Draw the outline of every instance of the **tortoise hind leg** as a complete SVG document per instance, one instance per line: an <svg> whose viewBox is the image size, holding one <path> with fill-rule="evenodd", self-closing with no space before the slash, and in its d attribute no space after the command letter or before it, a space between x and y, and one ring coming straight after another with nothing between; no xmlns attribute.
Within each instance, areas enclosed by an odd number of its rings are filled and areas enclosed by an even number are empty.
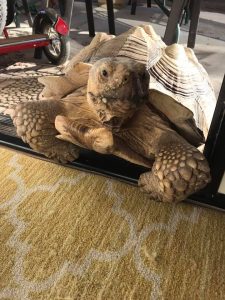
<svg viewBox="0 0 225 300"><path fill-rule="evenodd" d="M210 180L210 172L207 161L201 152L183 140L179 140L181 141L161 143L156 154L156 159L151 172L148 172L141 175L139 179L139 185L143 191L148 192L154 199L165 202L176 202L181 201L188 197L188 196L205 187ZM168 138L164 139L168 141Z"/></svg>
<svg viewBox="0 0 225 300"><path fill-rule="evenodd" d="M35 101L24 103L17 105L15 109L10 109L5 113L9 113L17 130L18 136L22 138L24 142L28 143L32 149L42 154L51 159L64 163L75 160L79 154L78 148L74 145L70 143L57 139L56 136L58 133L54 126L55 119L57 115L65 113L65 106L59 101L49 100L51 101Z"/></svg>

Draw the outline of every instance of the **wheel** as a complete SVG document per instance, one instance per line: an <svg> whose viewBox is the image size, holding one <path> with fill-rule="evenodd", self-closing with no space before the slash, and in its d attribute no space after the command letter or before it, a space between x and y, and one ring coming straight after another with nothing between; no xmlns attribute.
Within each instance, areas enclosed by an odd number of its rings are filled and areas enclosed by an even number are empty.
<svg viewBox="0 0 225 300"><path fill-rule="evenodd" d="M7 1L5 0L0 0L0 36L2 33L6 23L7 13Z"/></svg>
<svg viewBox="0 0 225 300"><path fill-rule="evenodd" d="M43 47L44 52L47 58L54 64L58 65L62 64L68 60L70 52L70 45L69 38L60 34L55 31L51 22L48 18L44 18L41 23L41 33L46 34L48 35L51 40L50 44L47 46Z"/></svg>

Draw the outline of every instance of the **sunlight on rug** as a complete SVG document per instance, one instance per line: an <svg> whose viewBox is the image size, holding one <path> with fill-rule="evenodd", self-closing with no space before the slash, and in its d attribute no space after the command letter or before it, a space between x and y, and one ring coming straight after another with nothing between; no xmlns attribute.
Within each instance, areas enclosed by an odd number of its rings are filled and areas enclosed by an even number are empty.
<svg viewBox="0 0 225 300"><path fill-rule="evenodd" d="M102 177L78 171L36 159L11 151L0 148L1 189L0 200L0 238L0 299L29 299L33 300L48 299L202 299L224 299L225 289L225 241L224 237L225 219L222 213L186 204L171 205L153 202L135 187Z"/></svg>

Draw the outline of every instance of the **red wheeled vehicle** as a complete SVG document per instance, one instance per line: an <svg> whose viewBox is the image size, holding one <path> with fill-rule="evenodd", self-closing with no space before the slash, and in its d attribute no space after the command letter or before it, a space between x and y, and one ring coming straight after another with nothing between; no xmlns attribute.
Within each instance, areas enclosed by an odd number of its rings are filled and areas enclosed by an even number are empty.
<svg viewBox="0 0 225 300"><path fill-rule="evenodd" d="M0 35L3 31L5 38L0 40L0 55L9 53L10 52L21 51L32 48L35 48L34 58L41 58L42 50L43 50L48 59L53 63L58 65L64 63L68 59L70 50L70 45L68 37L69 28L65 21L56 13L54 9L48 8L39 12L35 17L33 23L33 34L24 36L16 37L11 38L8 34L6 25L7 27L14 20L15 8L16 0L0 0Z"/></svg>

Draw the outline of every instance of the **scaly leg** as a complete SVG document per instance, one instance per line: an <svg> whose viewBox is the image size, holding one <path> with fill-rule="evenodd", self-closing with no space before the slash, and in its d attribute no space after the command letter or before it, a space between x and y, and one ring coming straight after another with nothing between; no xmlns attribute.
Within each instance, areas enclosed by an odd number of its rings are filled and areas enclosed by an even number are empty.
<svg viewBox="0 0 225 300"><path fill-rule="evenodd" d="M205 187L210 180L210 172L208 164L203 154L194 147L181 138L169 142L169 136L163 136L159 143L159 146L156 152L156 159L151 172L148 172L141 175L139 179L139 185L143 191L148 193L157 200L165 202L175 202L182 201L190 195Z"/></svg>
<svg viewBox="0 0 225 300"><path fill-rule="evenodd" d="M62 102L58 101L51 100L49 101L35 101L24 103L17 105L15 109L10 109L5 113L9 113L17 130L18 136L22 138L24 142L28 143L32 149L54 160L64 163L75 160L79 156L79 152L78 147L70 143L57 139L56 136L58 133L54 126L55 119L58 114L65 114L65 108Z"/></svg>

